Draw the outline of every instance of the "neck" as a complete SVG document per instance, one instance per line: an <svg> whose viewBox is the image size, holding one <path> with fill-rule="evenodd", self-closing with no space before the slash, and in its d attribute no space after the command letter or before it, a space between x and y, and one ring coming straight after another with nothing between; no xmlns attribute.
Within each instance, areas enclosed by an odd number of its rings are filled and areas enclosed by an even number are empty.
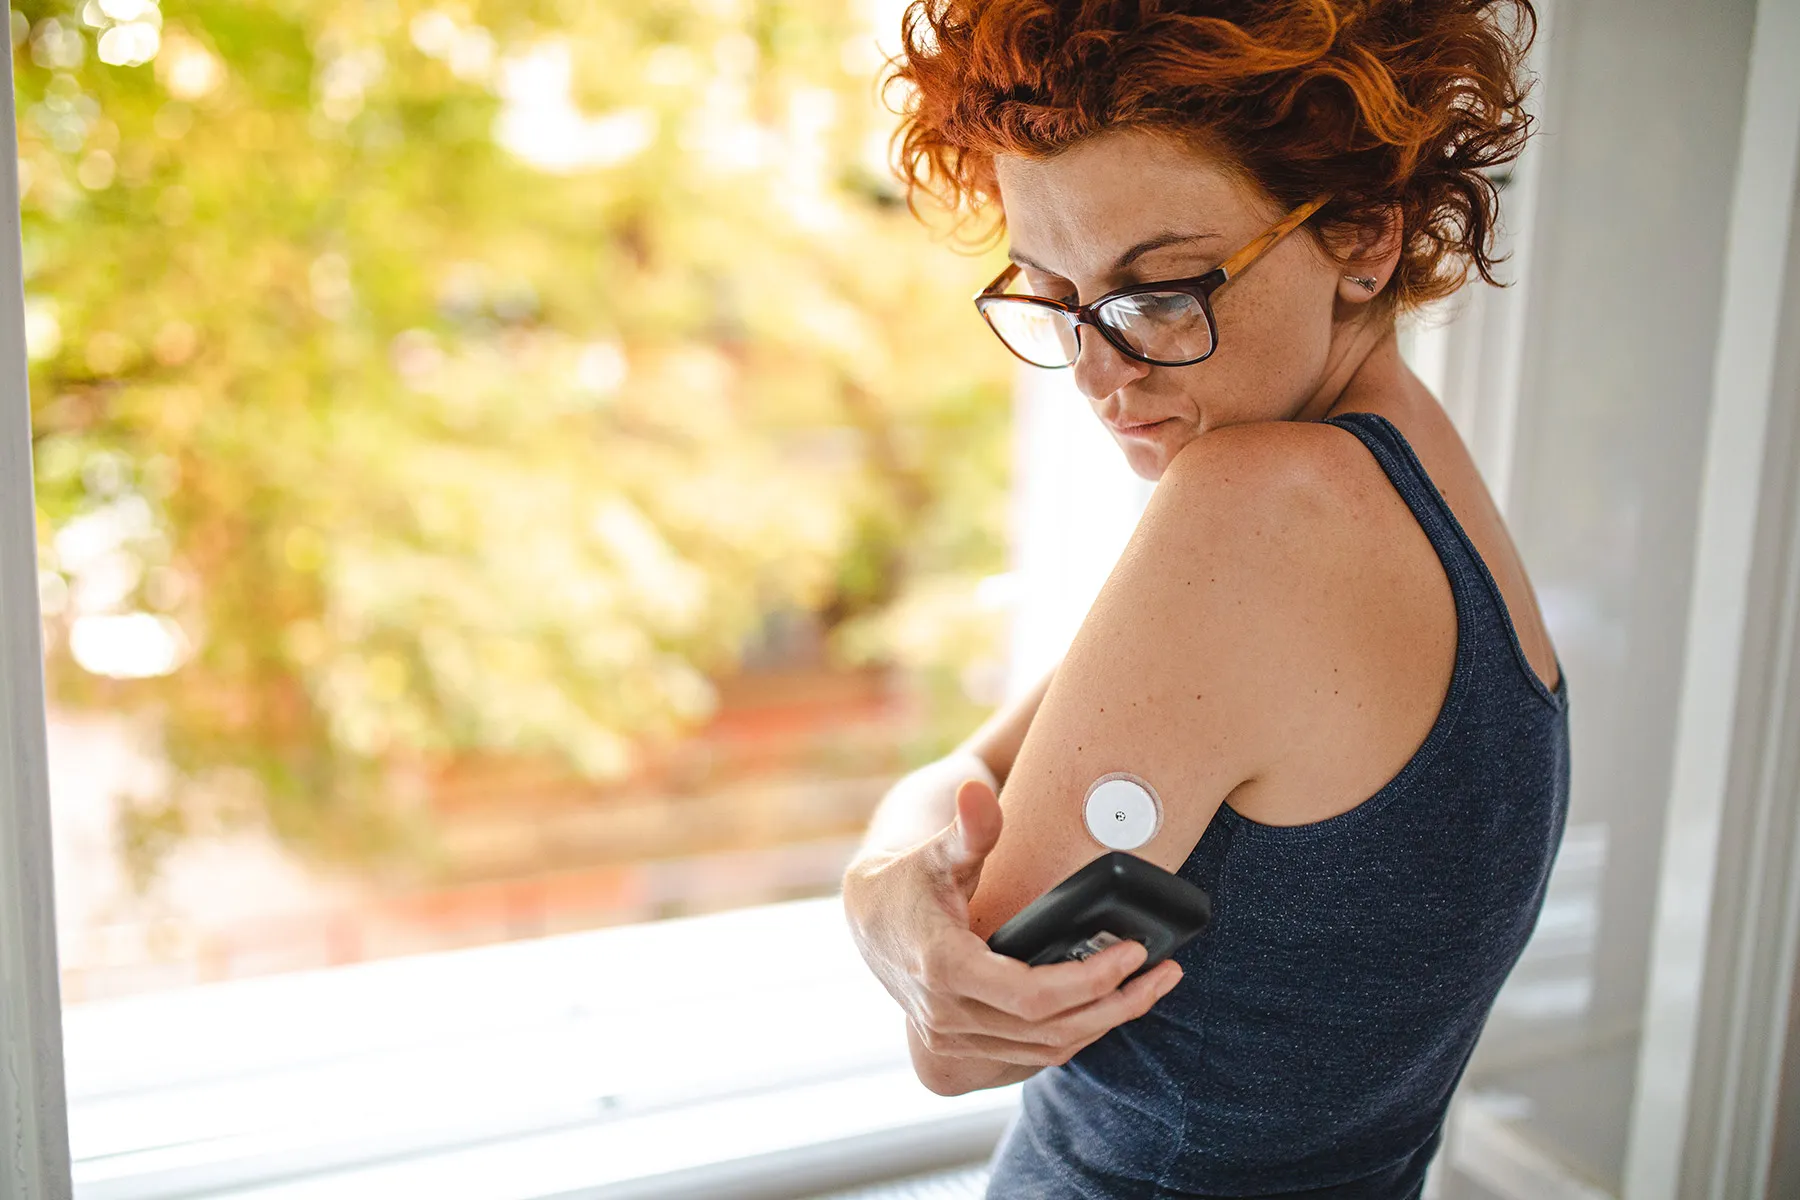
<svg viewBox="0 0 1800 1200"><path fill-rule="evenodd" d="M1291 416L1292 420L1317 421L1340 411L1354 411L1364 407L1367 400L1397 392L1408 369L1400 354L1394 325L1390 320L1376 323L1359 323L1343 333L1334 345L1328 368L1314 392Z"/></svg>

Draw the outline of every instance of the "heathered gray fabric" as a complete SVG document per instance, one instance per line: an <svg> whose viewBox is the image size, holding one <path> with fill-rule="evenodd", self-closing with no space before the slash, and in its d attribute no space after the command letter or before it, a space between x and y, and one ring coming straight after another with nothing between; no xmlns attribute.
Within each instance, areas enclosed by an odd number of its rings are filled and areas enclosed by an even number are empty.
<svg viewBox="0 0 1800 1200"><path fill-rule="evenodd" d="M1492 576L1397 427L1379 414L1357 412L1326 419L1356 435L1375 456L1437 550L1454 593L1459 635L1453 675L1441 712L1415 756L1375 795L1341 816L1296 828L1261 825L1222 807L1179 872L1212 896L1215 925L1177 954L1185 977L1148 1015L1115 1028L1060 1066L1044 1069L1024 1083L1022 1110L994 1153L988 1200L1153 1200L1222 1197L1292 1200L1412 1200L1420 1194L1451 1096L1496 997L1536 923L1566 818L1570 775L1566 678L1547 690L1529 667Z"/></svg>

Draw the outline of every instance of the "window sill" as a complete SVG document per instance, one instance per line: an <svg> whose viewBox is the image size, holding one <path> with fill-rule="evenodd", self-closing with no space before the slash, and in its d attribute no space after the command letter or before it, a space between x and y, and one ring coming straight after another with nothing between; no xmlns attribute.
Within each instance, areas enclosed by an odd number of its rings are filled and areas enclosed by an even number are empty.
<svg viewBox="0 0 1800 1200"><path fill-rule="evenodd" d="M464 950L236 981L78 1005L63 1014L74 1179L80 1200L156 1200L196 1194L279 1200L415 1195L520 1200L560 1197L792 1196L986 1157L1017 1105L1018 1084L946 1099L927 1091L912 1074L900 1013L855 952L836 896Z"/></svg>

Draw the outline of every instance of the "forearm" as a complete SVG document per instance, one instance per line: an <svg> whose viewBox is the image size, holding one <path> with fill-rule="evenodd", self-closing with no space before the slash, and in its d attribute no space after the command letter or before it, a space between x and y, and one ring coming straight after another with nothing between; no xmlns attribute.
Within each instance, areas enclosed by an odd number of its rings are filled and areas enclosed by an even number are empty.
<svg viewBox="0 0 1800 1200"><path fill-rule="evenodd" d="M925 1047L910 1019L906 1024L910 1052L915 1073L928 1090L943 1096L961 1095L968 1092L1004 1086L1025 1080L1038 1073L1042 1067L995 1060L935 1054Z"/></svg>
<svg viewBox="0 0 1800 1200"><path fill-rule="evenodd" d="M870 857L901 854L937 834L955 818L954 797L963 778L987 778L993 775L982 758L957 749L946 756L920 767L895 783L882 798L873 812L852 864ZM998 792L998 780L992 781Z"/></svg>
<svg viewBox="0 0 1800 1200"><path fill-rule="evenodd" d="M956 748L960 751L967 751L980 756L1003 786L1013 766L1027 731L1038 710L1060 662L1047 671L1029 691L995 711Z"/></svg>
<svg viewBox="0 0 1800 1200"><path fill-rule="evenodd" d="M1030 691L998 709L945 758L920 770L964 771L965 777L980 778L984 768L992 777L997 791L1004 785L1029 726L1055 673L1053 668ZM954 787L894 787L882 799L873 814L853 861L874 854L893 853L905 850L938 833L955 818Z"/></svg>

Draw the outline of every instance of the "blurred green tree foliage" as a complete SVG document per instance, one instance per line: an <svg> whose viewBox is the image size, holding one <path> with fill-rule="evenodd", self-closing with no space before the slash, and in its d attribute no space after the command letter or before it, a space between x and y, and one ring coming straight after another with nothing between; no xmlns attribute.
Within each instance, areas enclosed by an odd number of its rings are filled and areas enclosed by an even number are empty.
<svg viewBox="0 0 1800 1200"><path fill-rule="evenodd" d="M994 264L959 254L907 215L884 165L894 117L877 102L875 31L857 0L43 0L12 4L41 550L53 693L59 702L153 713L174 783L133 825L141 869L191 821L190 797L231 784L288 842L326 859L363 862L423 845L402 795L421 767L483 752L548 756L596 782L621 778L642 738L678 734L713 711L709 675L729 671L767 614L797 607L825 614L843 658L898 660L943 683L996 627L965 604L978 577L1004 568L1008 365L965 299Z"/></svg>

